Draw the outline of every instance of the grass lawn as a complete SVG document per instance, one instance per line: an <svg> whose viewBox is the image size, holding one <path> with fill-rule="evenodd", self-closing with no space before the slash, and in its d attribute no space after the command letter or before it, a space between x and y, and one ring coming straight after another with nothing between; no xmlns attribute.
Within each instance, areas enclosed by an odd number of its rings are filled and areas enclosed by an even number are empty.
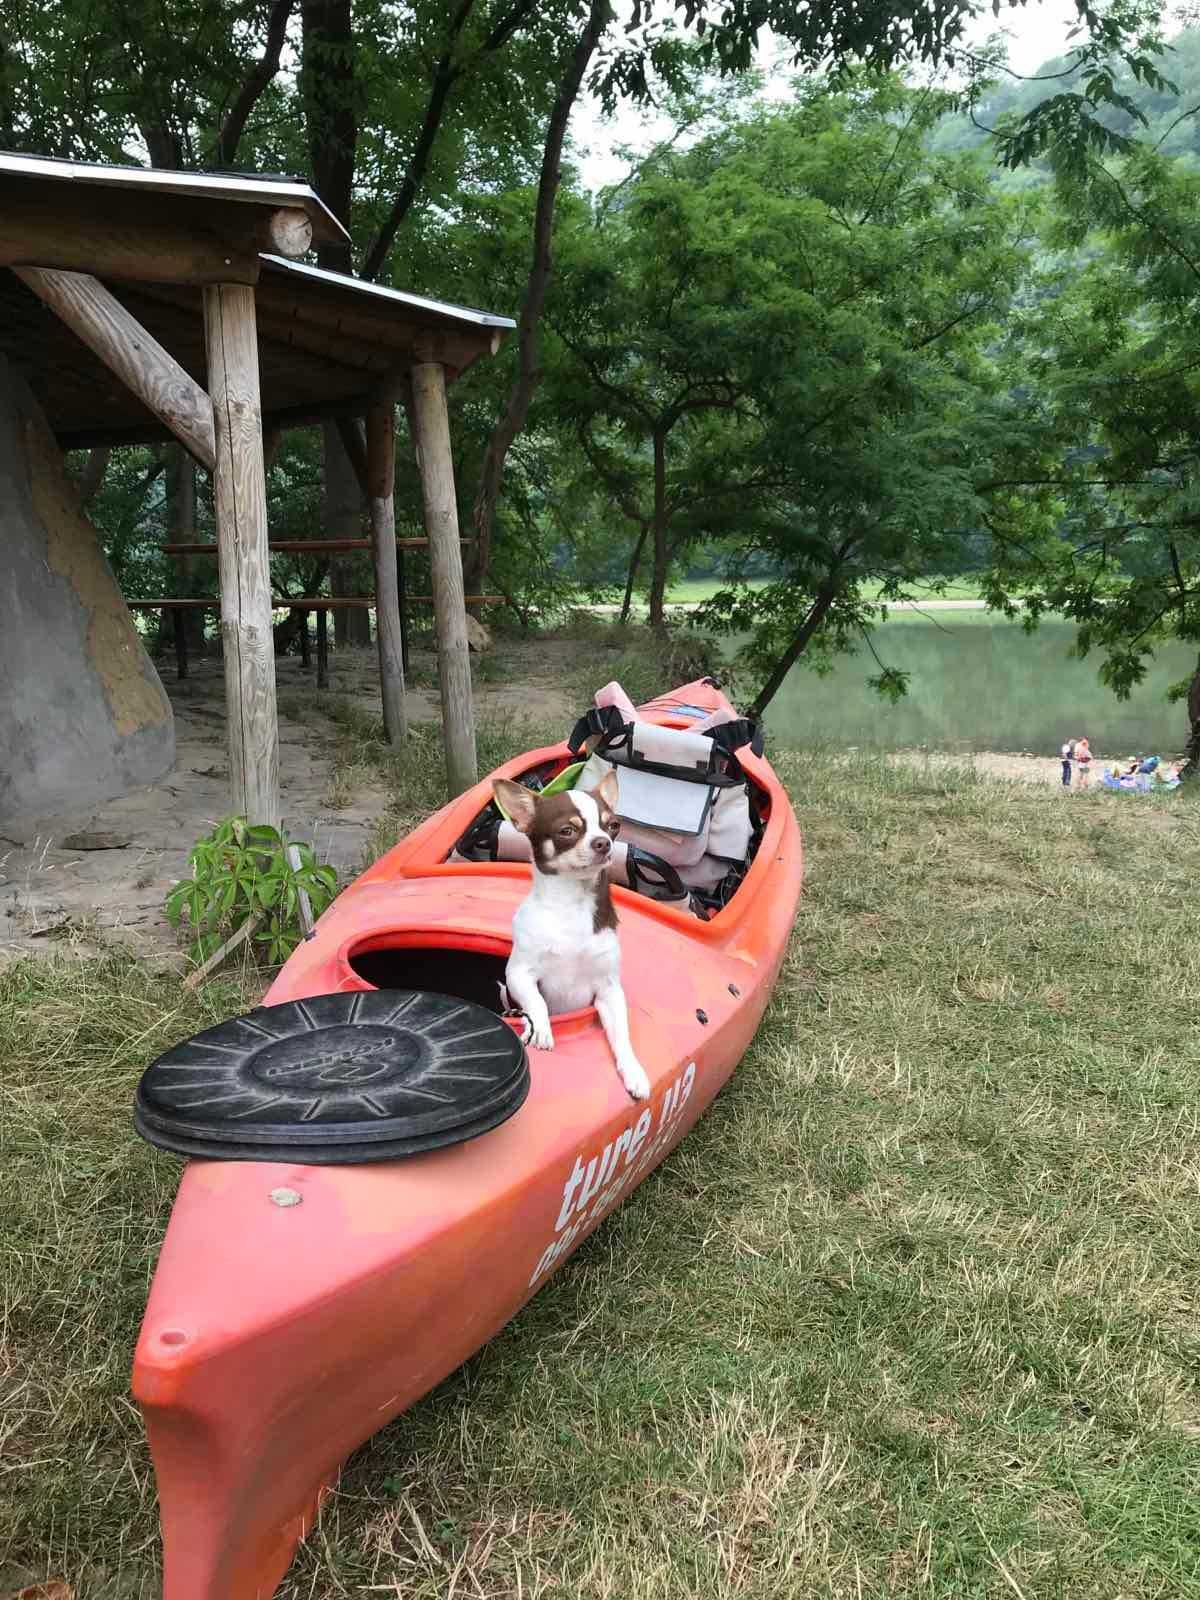
<svg viewBox="0 0 1200 1600"><path fill-rule="evenodd" d="M1052 1600L1200 1595L1199 1227L1195 1007L1200 979L1194 912L1200 809L1194 800L1061 793L867 758L782 758L808 845L808 877L795 939L768 1018L734 1081L690 1138L483 1353L360 1451L282 1591L291 1600L360 1596L705 1600L924 1595ZM191 997L151 963L57 959L0 973L3 1158L0 1168L0 1591L47 1572L73 1579L80 1600L156 1595L153 1480L126 1380L136 1329L178 1166L133 1137L128 1110L137 1072L159 1049L256 998L259 982L230 977ZM404 761L397 815L411 816L431 755L421 744Z"/></svg>

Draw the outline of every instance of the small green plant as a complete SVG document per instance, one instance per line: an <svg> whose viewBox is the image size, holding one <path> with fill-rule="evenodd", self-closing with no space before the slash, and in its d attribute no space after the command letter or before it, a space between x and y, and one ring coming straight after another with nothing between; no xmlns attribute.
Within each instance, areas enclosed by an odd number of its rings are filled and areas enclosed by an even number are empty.
<svg viewBox="0 0 1200 1600"><path fill-rule="evenodd" d="M296 844L300 865L294 869L287 858L289 844L275 827L249 824L244 817L232 816L220 821L210 834L198 841L190 853L192 876L177 883L166 898L165 913L175 927L186 919L192 938L190 953L196 961L210 956L250 918L258 920L249 940L266 963L278 964L285 960L303 937L299 919L300 892L306 892L314 918L320 915L336 895L336 874L333 866L318 864L309 845Z"/></svg>

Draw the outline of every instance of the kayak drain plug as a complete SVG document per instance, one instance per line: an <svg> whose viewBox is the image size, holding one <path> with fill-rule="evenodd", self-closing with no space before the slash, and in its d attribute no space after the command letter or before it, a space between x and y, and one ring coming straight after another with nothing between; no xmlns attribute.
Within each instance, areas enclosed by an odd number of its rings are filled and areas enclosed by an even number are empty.
<svg viewBox="0 0 1200 1600"><path fill-rule="evenodd" d="M270 1191L269 1199L278 1207L286 1208L301 1204L303 1196L293 1188L281 1187Z"/></svg>

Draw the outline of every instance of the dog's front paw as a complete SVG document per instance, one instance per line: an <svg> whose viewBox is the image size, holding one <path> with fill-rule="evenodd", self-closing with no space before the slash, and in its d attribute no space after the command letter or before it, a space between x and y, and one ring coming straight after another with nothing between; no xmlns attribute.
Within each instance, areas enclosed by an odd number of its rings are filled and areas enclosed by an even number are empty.
<svg viewBox="0 0 1200 1600"><path fill-rule="evenodd" d="M550 1051L555 1048L554 1038L548 1022L543 1028L535 1024L529 1042L536 1049Z"/></svg>
<svg viewBox="0 0 1200 1600"><path fill-rule="evenodd" d="M630 1096L635 1100L643 1100L649 1096L651 1086L647 1075L638 1061L634 1058L618 1065L618 1072L622 1082Z"/></svg>

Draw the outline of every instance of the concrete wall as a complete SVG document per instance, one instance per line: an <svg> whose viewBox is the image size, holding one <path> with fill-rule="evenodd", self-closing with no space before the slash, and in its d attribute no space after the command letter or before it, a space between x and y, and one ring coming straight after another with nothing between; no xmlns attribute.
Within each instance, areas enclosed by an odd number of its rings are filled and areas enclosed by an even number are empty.
<svg viewBox="0 0 1200 1600"><path fill-rule="evenodd" d="M0 356L0 825L29 824L59 813L79 814L96 804L158 780L175 760L174 724L169 701L138 636L93 527L82 510L53 435L23 379Z"/></svg>

